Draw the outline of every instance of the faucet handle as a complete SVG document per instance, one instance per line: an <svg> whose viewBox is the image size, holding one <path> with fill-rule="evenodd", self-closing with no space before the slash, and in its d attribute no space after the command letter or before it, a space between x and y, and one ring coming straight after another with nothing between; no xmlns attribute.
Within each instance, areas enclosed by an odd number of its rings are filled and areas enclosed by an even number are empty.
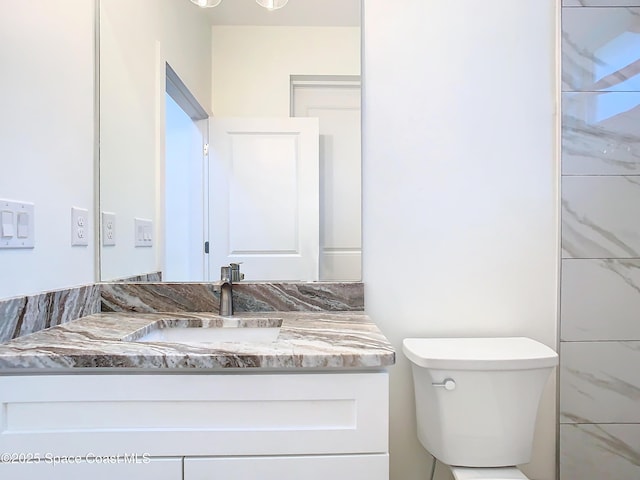
<svg viewBox="0 0 640 480"><path fill-rule="evenodd" d="M238 282L244 279L245 277L244 273L240 273L240 266L242 262L238 262L236 263L230 263L231 275L233 282Z"/></svg>

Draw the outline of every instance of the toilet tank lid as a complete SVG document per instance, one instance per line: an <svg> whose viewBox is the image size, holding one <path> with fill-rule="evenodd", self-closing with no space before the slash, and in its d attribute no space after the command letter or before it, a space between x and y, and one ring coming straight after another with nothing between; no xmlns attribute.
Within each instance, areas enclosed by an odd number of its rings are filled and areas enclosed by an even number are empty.
<svg viewBox="0 0 640 480"><path fill-rule="evenodd" d="M443 369L488 370L516 370L551 367L558 364L558 354L547 346L541 343L526 337L499 337L497 338L408 338L403 340L403 351L406 357L417 365L428 368Z"/></svg>

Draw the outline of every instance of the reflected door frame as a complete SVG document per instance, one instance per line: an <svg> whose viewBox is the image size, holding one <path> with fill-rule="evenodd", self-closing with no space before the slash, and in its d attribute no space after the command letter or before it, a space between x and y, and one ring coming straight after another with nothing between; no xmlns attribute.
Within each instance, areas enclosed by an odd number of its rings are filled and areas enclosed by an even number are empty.
<svg viewBox="0 0 640 480"><path fill-rule="evenodd" d="M362 276L361 269L362 245L361 222L361 80L360 76L334 75L291 75L290 117L319 117L320 139L320 237L319 272L321 281L360 281Z"/></svg>

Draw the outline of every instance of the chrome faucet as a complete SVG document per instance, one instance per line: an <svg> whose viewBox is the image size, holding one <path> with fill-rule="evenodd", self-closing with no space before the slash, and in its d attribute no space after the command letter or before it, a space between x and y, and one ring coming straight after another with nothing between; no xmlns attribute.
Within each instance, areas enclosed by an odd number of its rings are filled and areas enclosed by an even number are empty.
<svg viewBox="0 0 640 480"><path fill-rule="evenodd" d="M233 297L232 290L233 278L231 266L221 266L220 287L219 314L222 316L233 316Z"/></svg>

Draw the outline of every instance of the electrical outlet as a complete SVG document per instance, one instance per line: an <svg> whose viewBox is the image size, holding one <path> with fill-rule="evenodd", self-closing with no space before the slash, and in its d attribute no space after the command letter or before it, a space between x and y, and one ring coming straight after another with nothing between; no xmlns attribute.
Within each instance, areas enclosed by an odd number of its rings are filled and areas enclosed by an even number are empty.
<svg viewBox="0 0 640 480"><path fill-rule="evenodd" d="M89 242L89 221L88 210L76 207L72 207L71 224L71 246L88 246Z"/></svg>
<svg viewBox="0 0 640 480"><path fill-rule="evenodd" d="M102 212L102 246L116 246L116 220L115 213L106 212Z"/></svg>

